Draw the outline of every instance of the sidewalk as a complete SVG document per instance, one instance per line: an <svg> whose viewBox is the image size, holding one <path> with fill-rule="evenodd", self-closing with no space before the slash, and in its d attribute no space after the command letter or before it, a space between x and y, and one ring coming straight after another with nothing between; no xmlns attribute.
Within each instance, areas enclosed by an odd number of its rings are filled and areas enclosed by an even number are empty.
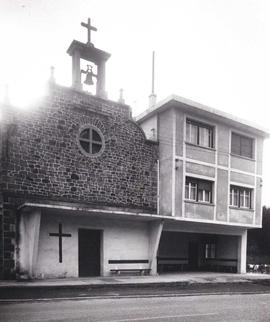
<svg viewBox="0 0 270 322"><path fill-rule="evenodd" d="M12 281L0 280L0 289L13 288L23 288L42 287L46 288L55 287L65 288L70 287L96 287L128 285L128 286L145 285L155 286L156 285L181 285L204 284L231 283L235 283L268 282L270 283L270 275L264 274L249 273L245 274L217 273L213 272L186 272L182 273L177 273L165 274L154 276L127 276L119 275L121 276L99 277L77 278L54 279L50 279L27 281Z"/></svg>

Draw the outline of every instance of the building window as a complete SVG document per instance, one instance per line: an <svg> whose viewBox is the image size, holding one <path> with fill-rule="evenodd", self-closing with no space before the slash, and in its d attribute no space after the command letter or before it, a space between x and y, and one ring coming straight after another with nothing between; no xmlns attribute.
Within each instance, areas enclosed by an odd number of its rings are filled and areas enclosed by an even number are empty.
<svg viewBox="0 0 270 322"><path fill-rule="evenodd" d="M241 156L249 158L253 158L253 139L234 133L232 133L231 142L231 153Z"/></svg>
<svg viewBox="0 0 270 322"><path fill-rule="evenodd" d="M92 156L99 155L102 151L104 147L104 141L103 136L99 129L91 125L84 125L80 130L78 138L79 145L80 149L85 155Z"/></svg>
<svg viewBox="0 0 270 322"><path fill-rule="evenodd" d="M212 148L214 147L213 140L213 127L191 120L188 119L186 122L186 141L193 144L204 147Z"/></svg>
<svg viewBox="0 0 270 322"><path fill-rule="evenodd" d="M211 181L202 180L189 177L186 178L185 191L185 199L193 201L200 202L211 203L212 201L212 185L213 185Z"/></svg>
<svg viewBox="0 0 270 322"><path fill-rule="evenodd" d="M212 259L216 258L216 244L214 243L206 243L205 246L205 258L208 259Z"/></svg>
<svg viewBox="0 0 270 322"><path fill-rule="evenodd" d="M251 207L251 201L252 189L241 187L235 186L231 186L230 189L230 206L241 208L245 208L250 209Z"/></svg>

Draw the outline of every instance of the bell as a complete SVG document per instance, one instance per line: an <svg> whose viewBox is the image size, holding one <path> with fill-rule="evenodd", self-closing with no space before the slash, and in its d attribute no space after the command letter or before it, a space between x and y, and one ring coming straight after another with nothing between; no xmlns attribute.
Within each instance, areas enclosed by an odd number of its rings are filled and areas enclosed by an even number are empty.
<svg viewBox="0 0 270 322"><path fill-rule="evenodd" d="M93 85L94 83L92 78L93 74L91 69L90 71L87 71L86 77L84 83L87 85Z"/></svg>

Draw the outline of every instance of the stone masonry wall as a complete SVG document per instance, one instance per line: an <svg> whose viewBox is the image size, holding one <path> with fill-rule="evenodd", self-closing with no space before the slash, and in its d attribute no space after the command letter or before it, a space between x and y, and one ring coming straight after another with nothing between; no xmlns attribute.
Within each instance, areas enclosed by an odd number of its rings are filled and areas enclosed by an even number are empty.
<svg viewBox="0 0 270 322"><path fill-rule="evenodd" d="M0 279L4 278L3 277L4 265L4 243L3 220L3 206L2 197L0 200Z"/></svg>
<svg viewBox="0 0 270 322"><path fill-rule="evenodd" d="M12 108L6 104L2 104L0 107L2 117L0 125L0 194L0 279L4 278L8 279L10 278L14 278L15 274L15 257L16 248L15 250L16 240L16 213L14 204L12 200L4 194L3 189L4 185L4 174L7 164L8 146L9 148L8 139L9 135L12 131L13 125Z"/></svg>
<svg viewBox="0 0 270 322"><path fill-rule="evenodd" d="M156 211L157 179L156 163L157 157L157 147L155 143L147 141L141 129L132 120L129 106L101 99L84 93L54 85L50 88L50 94L36 106L20 112L16 116L16 125L10 134L6 169L3 173L2 180L2 188L4 193L29 200L38 200L42 199L69 202L76 202L93 205L142 209L146 211ZM104 152L100 156L94 157L85 156L79 149L77 138L79 128L86 124L90 124L98 127L104 136L105 144Z"/></svg>
<svg viewBox="0 0 270 322"><path fill-rule="evenodd" d="M1 247L3 252L2 255L2 267L0 271L0 276L7 279L15 277L15 257L16 247L15 249L16 241L16 226L17 222L16 217L16 211L13 204L11 198L5 197L3 199L2 208L0 211L2 211L2 245Z"/></svg>
<svg viewBox="0 0 270 322"><path fill-rule="evenodd" d="M3 277L4 255L4 242L3 223L3 202L2 187L0 183L0 279L4 278ZM3 145L2 143L3 139L2 128L0 125L0 179L1 181L2 169L2 151Z"/></svg>

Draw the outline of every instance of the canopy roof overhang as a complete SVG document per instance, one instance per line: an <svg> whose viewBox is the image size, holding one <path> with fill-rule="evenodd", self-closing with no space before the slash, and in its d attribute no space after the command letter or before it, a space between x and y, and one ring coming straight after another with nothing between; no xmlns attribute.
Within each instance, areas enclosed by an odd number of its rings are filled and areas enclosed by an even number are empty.
<svg viewBox="0 0 270 322"><path fill-rule="evenodd" d="M221 233L223 231L230 232L238 232L248 228L259 228L252 225L228 223L205 220L204 221L174 216L166 216L153 213L149 213L138 210L134 210L122 208L102 207L92 206L81 204L53 202L50 201L46 202L28 202L26 201L18 207L18 210L26 214L31 212L35 209L40 209L45 214L55 214L53 215L62 214L76 216L86 216L90 218L96 218L111 220L132 220L145 222L158 221L164 221L164 230L177 230L179 231L183 228L193 231L197 231L203 232L208 230L211 231L214 229Z"/></svg>

